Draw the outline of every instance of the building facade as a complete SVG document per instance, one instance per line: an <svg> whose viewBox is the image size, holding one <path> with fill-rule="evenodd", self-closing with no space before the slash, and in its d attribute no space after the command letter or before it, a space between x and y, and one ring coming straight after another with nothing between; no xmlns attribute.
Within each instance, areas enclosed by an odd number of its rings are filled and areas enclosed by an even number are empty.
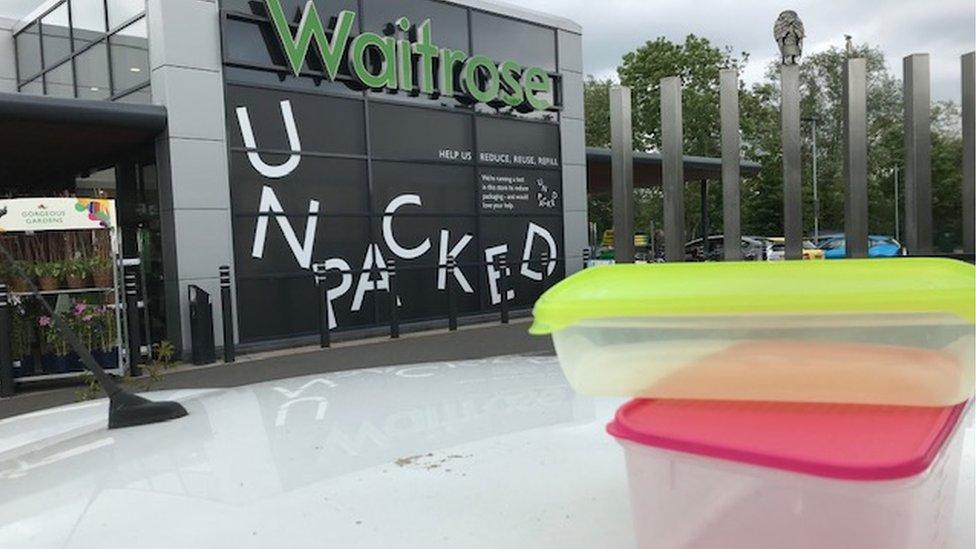
<svg viewBox="0 0 976 549"><path fill-rule="evenodd" d="M165 107L166 124L132 169L114 163L113 178L123 226L129 210L155 254L160 273L146 285L161 335L186 350L190 334L188 288L193 284L217 297L219 266L231 266L237 342L257 344L316 333L318 316L313 264L326 264L331 327L341 331L381 325L389 321L389 266L395 264L400 319L407 322L446 317L448 284L456 288L462 315L493 311L501 301L499 257L510 265L509 294L513 307L529 307L548 283L580 268L587 235L580 29L572 21L478 1L395 0L65 0L43 4L27 16L0 24L0 91L105 101L122 110L137 102ZM101 165L72 178L76 191L96 183ZM29 194L34 186L28 180L5 194ZM460 267L451 274L443 267L451 255ZM214 318L220 318L220 299L214 299ZM127 208L127 192L139 197Z"/></svg>

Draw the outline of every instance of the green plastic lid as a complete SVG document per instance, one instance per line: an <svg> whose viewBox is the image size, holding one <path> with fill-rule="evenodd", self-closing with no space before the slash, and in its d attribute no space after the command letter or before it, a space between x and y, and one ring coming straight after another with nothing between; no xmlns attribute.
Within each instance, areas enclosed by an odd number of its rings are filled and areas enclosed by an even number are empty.
<svg viewBox="0 0 976 549"><path fill-rule="evenodd" d="M586 269L562 281L543 294L534 306L534 321L529 333L549 334L582 321L594 319L659 316L773 314L913 313L951 313L970 323L976 322L976 266L952 259L906 257L886 259L854 259L819 261L730 262L611 265Z"/></svg>

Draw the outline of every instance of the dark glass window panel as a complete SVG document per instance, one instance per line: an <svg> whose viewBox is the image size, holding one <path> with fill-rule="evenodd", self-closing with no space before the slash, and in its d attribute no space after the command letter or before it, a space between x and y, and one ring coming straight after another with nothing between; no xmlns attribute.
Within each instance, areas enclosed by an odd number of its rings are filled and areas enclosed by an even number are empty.
<svg viewBox="0 0 976 549"><path fill-rule="evenodd" d="M19 90L21 94L22 93L34 95L43 95L44 91L42 81L42 77L38 77L33 80L29 82L22 85Z"/></svg>
<svg viewBox="0 0 976 549"><path fill-rule="evenodd" d="M324 66L316 48L311 46L302 68L302 75L298 76L294 75L271 23L237 20L229 18L224 20L223 28L224 38L224 61L266 68L280 68L283 79L276 75L282 83L292 80L306 80L316 87L323 85L327 87L354 87L347 62L345 56L341 61L336 82L331 82L324 73Z"/></svg>
<svg viewBox="0 0 976 549"><path fill-rule="evenodd" d="M479 160L484 164L518 167L534 167L552 169L559 167L560 149L559 129L557 125L537 122L522 121L492 117L477 117L476 122L477 141L479 148ZM535 164L529 164L525 157L533 157Z"/></svg>
<svg viewBox="0 0 976 549"><path fill-rule="evenodd" d="M16 37L17 59L17 67L20 80L24 81L38 73L41 69L41 53L39 31L39 25L35 23L26 27Z"/></svg>
<svg viewBox="0 0 976 549"><path fill-rule="evenodd" d="M145 0L107 0L108 16L108 24L110 31L141 13L145 12Z"/></svg>
<svg viewBox="0 0 976 549"><path fill-rule="evenodd" d="M367 195L368 187L365 160L356 160L303 156L295 170L283 178L270 179L256 172L244 152L231 152L231 177L232 199L235 215L257 215L264 187L272 187L279 202L287 215L297 217L293 224L302 229L296 233L301 240L309 209L309 200L317 200L319 204L319 215L358 213L367 213ZM270 164L279 164L287 160L287 155L260 153L261 159Z"/></svg>
<svg viewBox="0 0 976 549"><path fill-rule="evenodd" d="M293 77L289 72L248 68L225 65L224 70L224 79L226 84L254 84L296 90L327 93L361 97L363 93L358 87L350 85L349 81L338 81L334 82L324 79L308 78L304 77L300 78Z"/></svg>
<svg viewBox="0 0 976 549"><path fill-rule="evenodd" d="M64 97L74 97L74 89L72 63L70 60L65 62L61 65L46 72L44 76L45 81L46 95Z"/></svg>
<svg viewBox="0 0 976 549"><path fill-rule="evenodd" d="M246 106L256 147L260 149L281 150L291 150L281 109L281 102L287 100L290 105L302 152L366 155L365 131L365 115L362 100L326 96L308 93L299 93L238 86L227 86L226 98L228 131L231 147L245 147L236 108Z"/></svg>
<svg viewBox="0 0 976 549"><path fill-rule="evenodd" d="M364 0L364 30L384 35L394 35L394 23L401 17L407 17L411 23L410 33L411 37L415 34L417 25L427 19L431 21L432 43L438 47L459 50L469 53L469 36L466 8L429 0L414 0L410 2L399 0Z"/></svg>
<svg viewBox="0 0 976 549"><path fill-rule="evenodd" d="M514 216L493 216L480 218L481 244L484 249L506 243L508 247L507 255L508 263L512 268L511 286L516 292L516 297L511 306L530 307L542 293L542 283L521 275L520 271L526 237L531 222L549 233L555 242L557 256L561 256L565 253L563 249L563 237L562 218L558 216L536 217ZM531 242L531 248L529 268L536 272L541 270L541 255L543 251L549 251L549 247L542 237L535 236ZM564 272L563 262L558 262L550 282L561 279ZM491 296L490 291L484 291L483 306L489 307ZM484 261L484 254L482 250L480 261Z"/></svg>
<svg viewBox="0 0 976 549"><path fill-rule="evenodd" d="M74 59L77 97L89 99L105 99L111 96L107 50L106 44L102 42L95 45L78 55Z"/></svg>
<svg viewBox="0 0 976 549"><path fill-rule="evenodd" d="M56 65L70 54L71 48L68 13L68 4L64 3L42 18L41 22L43 54L45 67L52 67Z"/></svg>
<svg viewBox="0 0 976 549"><path fill-rule="evenodd" d="M557 170L547 170L492 167L479 168L478 177L479 209L483 215L540 214L561 214L563 201L561 178L561 172Z"/></svg>
<svg viewBox="0 0 976 549"><path fill-rule="evenodd" d="M71 19L74 47L75 51L80 50L104 36L106 28L104 0L71 0Z"/></svg>
<svg viewBox="0 0 976 549"><path fill-rule="evenodd" d="M398 210L398 215L445 213L474 213L475 201L474 170L471 166L453 166L434 164L414 164L398 162L378 162L373 163L373 207L376 214L381 214L392 200L401 194L415 194L421 197L422 206L407 205Z"/></svg>
<svg viewBox="0 0 976 549"><path fill-rule="evenodd" d="M247 278L237 277L237 305L240 312L240 334L243 341L250 342L307 335L317 333L317 293L311 273L306 273L280 278ZM385 291L370 291L365 294L360 310L356 312L351 311L351 304L354 298L356 282L359 278L354 277L352 288L332 302L338 330L367 326L375 323L374 306L377 294L385 294ZM338 284L338 277L333 274L330 288ZM240 272L241 262L239 258L237 272ZM361 256L358 260L360 267L362 260ZM294 306L301 303L308 306Z"/></svg>
<svg viewBox="0 0 976 549"><path fill-rule="evenodd" d="M435 46L469 52L469 40L467 10L463 8L429 0L420 0L408 3L395 0L369 0L364 3L364 30L382 35L392 36L396 34L395 23L401 17L406 17L411 23L410 31L405 38L416 40L416 26L428 18L431 22L431 41ZM394 101L456 107L461 105L454 97L443 97L432 99L426 95L412 95L406 92L391 94L380 90L369 93ZM419 58L414 58L414 86L418 89L421 64ZM372 72L379 72L379 56L373 56L371 60L373 65ZM435 86L437 86L436 63L433 65Z"/></svg>
<svg viewBox="0 0 976 549"><path fill-rule="evenodd" d="M114 92L118 93L147 82L149 78L149 59L146 18L142 18L109 37L111 52L112 72Z"/></svg>
<svg viewBox="0 0 976 549"><path fill-rule="evenodd" d="M148 85L147 86L134 91L115 100L120 103L143 104L151 104L151 91Z"/></svg>
<svg viewBox="0 0 976 549"><path fill-rule="evenodd" d="M552 71L556 71L556 56L555 33L553 29L521 21L477 11L472 11L472 42L475 53L487 55L498 62L511 59L525 66L535 66Z"/></svg>
<svg viewBox="0 0 976 549"><path fill-rule="evenodd" d="M430 242L430 249L420 257L408 260L398 258L388 246L382 235L382 218L374 219L373 230L385 261L396 260L397 287L401 300L400 314L401 320L413 320L437 317L444 318L447 314L447 297L445 292L438 290L437 284L440 230L448 230L450 234L448 249L454 245L466 234L476 233L477 221L474 217L454 217L450 216L422 217L397 216L392 222L393 234L398 245L411 248L422 243L427 238ZM468 294L455 284L459 311L466 312L476 310L478 306L479 277L484 273L476 264L480 261L477 239L471 239L456 259L474 293ZM380 303L378 323L389 322L389 298L382 292L378 297Z"/></svg>
<svg viewBox="0 0 976 549"><path fill-rule="evenodd" d="M472 116L462 113L455 113L426 108L412 107L388 103L370 102L370 115L372 150L374 158L385 159L435 161L447 161L459 163L472 163Z"/></svg>
<svg viewBox="0 0 976 549"><path fill-rule="evenodd" d="M294 275L310 272L300 266L274 215L269 215L263 251L260 258L251 257L256 228L262 216L235 214L234 223L236 256L238 260L238 276L263 277ZM341 258L348 262L351 268L360 269L363 263L366 246L369 241L369 219L365 216L348 216L330 215L320 210L316 223L316 233L312 257L316 261L334 257ZM291 225L300 244L305 242L305 228L309 220L306 201L305 212L284 207ZM259 205L256 201L251 208L254 213ZM276 188L276 195L281 190Z"/></svg>

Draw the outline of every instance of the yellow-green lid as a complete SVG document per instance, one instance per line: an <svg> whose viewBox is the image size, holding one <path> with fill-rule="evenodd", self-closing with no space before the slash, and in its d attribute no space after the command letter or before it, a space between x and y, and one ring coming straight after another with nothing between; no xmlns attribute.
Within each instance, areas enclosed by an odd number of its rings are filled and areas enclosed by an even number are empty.
<svg viewBox="0 0 976 549"><path fill-rule="evenodd" d="M850 313L952 313L969 322L976 322L976 266L949 258L906 258L812 261L731 262L613 265L591 268L575 274L549 289L535 304L531 334L548 334L588 319L627 317L703 315Z"/></svg>

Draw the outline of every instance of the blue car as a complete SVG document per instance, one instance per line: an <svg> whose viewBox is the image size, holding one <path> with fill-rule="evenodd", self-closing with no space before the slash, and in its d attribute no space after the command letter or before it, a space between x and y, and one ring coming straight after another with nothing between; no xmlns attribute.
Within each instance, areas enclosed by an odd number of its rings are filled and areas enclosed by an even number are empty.
<svg viewBox="0 0 976 549"><path fill-rule="evenodd" d="M869 242L868 257L895 257L904 255L902 246L899 242L890 236L880 235L869 235ZM826 259L841 259L846 257L845 238L842 234L841 235L821 241L820 248L824 250Z"/></svg>

